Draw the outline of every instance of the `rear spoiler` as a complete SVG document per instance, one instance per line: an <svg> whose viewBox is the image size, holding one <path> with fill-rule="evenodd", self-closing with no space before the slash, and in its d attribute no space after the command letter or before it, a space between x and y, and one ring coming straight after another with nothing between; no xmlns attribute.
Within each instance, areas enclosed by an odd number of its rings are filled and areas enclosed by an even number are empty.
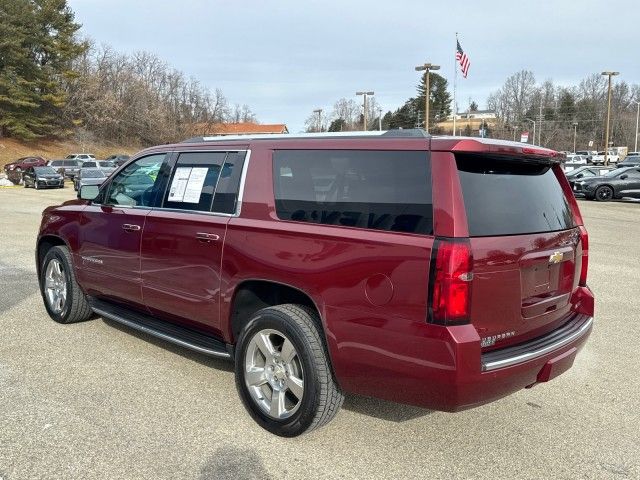
<svg viewBox="0 0 640 480"><path fill-rule="evenodd" d="M490 155L495 158L504 156L505 159L512 158L519 161L529 161L539 163L557 164L561 162L563 155L556 151L542 147L521 143L508 141L478 138L464 138L459 140L448 150L454 153L479 154Z"/></svg>

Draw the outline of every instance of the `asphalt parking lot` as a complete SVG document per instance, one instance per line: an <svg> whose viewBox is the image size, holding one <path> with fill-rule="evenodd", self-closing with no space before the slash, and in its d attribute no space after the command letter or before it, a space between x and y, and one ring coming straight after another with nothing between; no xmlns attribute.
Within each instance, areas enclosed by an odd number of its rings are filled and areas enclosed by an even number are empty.
<svg viewBox="0 0 640 480"><path fill-rule="evenodd" d="M595 325L591 339L570 371L549 383L526 390L489 405L450 415L350 395L335 420L323 429L297 439L280 439L259 428L246 414L236 394L231 364L203 357L99 319L70 326L57 325L47 316L38 292L33 253L42 208L75 196L69 182L64 190L35 191L18 188L0 189L0 480L35 479L169 478L173 479L396 478L640 479L640 358L638 345L640 336L640 205L623 202L608 203L580 202L590 235L590 284L597 297Z"/></svg>

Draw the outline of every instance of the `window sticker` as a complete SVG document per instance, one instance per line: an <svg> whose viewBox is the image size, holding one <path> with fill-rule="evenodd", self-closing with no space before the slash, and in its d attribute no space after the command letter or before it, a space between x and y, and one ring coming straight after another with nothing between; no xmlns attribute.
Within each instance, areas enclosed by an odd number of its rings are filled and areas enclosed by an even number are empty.
<svg viewBox="0 0 640 480"><path fill-rule="evenodd" d="M171 185L169 194L168 199L169 201L178 202L182 202L184 197L185 192L188 183L192 168L190 167L178 167L175 171L174 177Z"/></svg>
<svg viewBox="0 0 640 480"><path fill-rule="evenodd" d="M186 203L199 203L205 180L208 172L208 167L203 168L192 168L183 196L182 201Z"/></svg>

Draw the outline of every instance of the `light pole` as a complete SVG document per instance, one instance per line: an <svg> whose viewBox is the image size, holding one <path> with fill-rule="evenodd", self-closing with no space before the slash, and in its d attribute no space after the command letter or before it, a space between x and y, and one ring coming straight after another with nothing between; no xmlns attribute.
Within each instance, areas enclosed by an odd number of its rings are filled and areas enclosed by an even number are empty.
<svg viewBox="0 0 640 480"><path fill-rule="evenodd" d="M425 118L424 125L426 134L429 132L429 110L430 88L430 74L429 76L431 70L439 70L440 66L429 63L425 63L422 65L414 67L416 71L425 71Z"/></svg>
<svg viewBox="0 0 640 480"><path fill-rule="evenodd" d="M636 128L635 141L634 152L638 152L638 131L640 116L640 101L636 101L637 105L638 105L637 109L636 124Z"/></svg>
<svg viewBox="0 0 640 480"><path fill-rule="evenodd" d="M528 118L525 118L524 120L532 123L533 125L533 134L531 139L531 143L532 145L535 144L536 132L536 121Z"/></svg>
<svg viewBox="0 0 640 480"><path fill-rule="evenodd" d="M318 115L317 124L317 131L320 132L322 131L322 125L321 118L323 109L319 108L321 109L316 109L312 111Z"/></svg>
<svg viewBox="0 0 640 480"><path fill-rule="evenodd" d="M379 118L378 116L379 131L382 131L382 120L381 122L382 116L382 111L383 111L381 107L379 107L378 110Z"/></svg>
<svg viewBox="0 0 640 480"><path fill-rule="evenodd" d="M363 106L364 110L363 123L363 130L367 132L367 97L369 96L373 96L375 92L371 91L362 91L360 92L356 92L356 95L362 95L363 97Z"/></svg>
<svg viewBox="0 0 640 480"><path fill-rule="evenodd" d="M577 122L573 122L574 130L574 136L573 149L573 153L577 152L576 151L577 130L578 123Z"/></svg>
<svg viewBox="0 0 640 480"><path fill-rule="evenodd" d="M611 98L611 94L612 76L619 75L619 72L609 71L605 71L601 74L608 76L608 89L607 112L606 122L605 141L605 146L604 150L605 154L604 161L604 165L607 166L609 162L608 161L609 135L610 116Z"/></svg>

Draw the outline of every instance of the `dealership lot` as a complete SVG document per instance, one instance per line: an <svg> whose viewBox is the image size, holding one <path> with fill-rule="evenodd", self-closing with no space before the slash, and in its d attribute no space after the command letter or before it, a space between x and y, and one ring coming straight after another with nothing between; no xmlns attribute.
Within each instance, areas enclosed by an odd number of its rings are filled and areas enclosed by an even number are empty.
<svg viewBox="0 0 640 480"><path fill-rule="evenodd" d="M33 191L20 188L0 189L0 326L0 478L258 478L640 478L638 349L640 301L640 254L636 246L640 233L640 205L622 202L604 203L580 202L590 235L590 284L597 297L595 328L590 340L571 370L551 383L540 385L484 407L456 414L439 413L349 395L335 422L317 432L291 440L276 437L259 428L245 412L237 397L231 364L199 356L99 319L77 325L61 326L48 319L39 296L32 253L42 208L74 197L69 183L64 190Z"/></svg>

